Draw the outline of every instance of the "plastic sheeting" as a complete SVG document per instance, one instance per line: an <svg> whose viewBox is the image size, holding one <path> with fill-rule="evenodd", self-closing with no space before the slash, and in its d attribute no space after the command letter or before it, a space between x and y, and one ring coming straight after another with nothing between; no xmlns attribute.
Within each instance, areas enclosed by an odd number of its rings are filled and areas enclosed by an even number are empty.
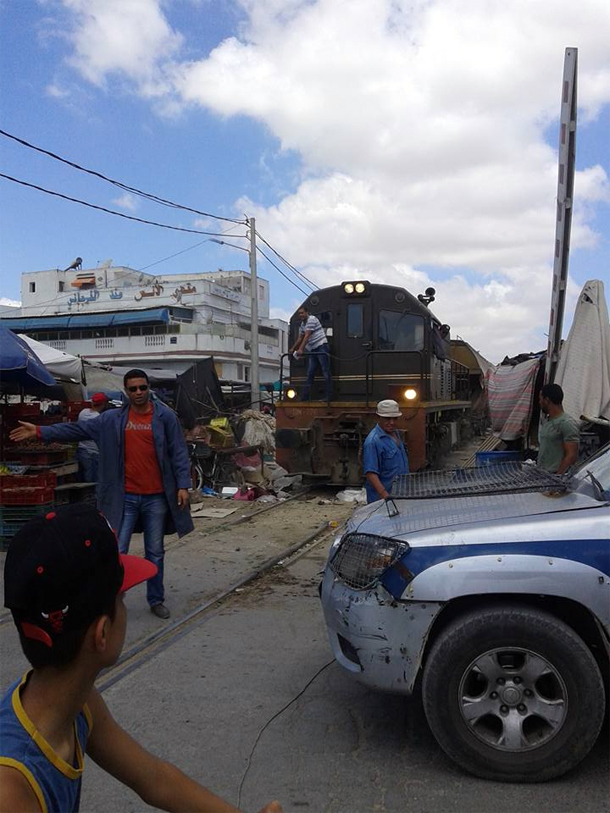
<svg viewBox="0 0 610 813"><path fill-rule="evenodd" d="M261 446L266 453L273 453L275 450L275 420L272 416L253 410L247 410L241 415L241 419L245 421L245 428L242 441L244 445Z"/></svg>
<svg viewBox="0 0 610 813"><path fill-rule="evenodd" d="M554 382L561 386L564 392L563 409L577 420L582 415L596 418L602 416L610 419L610 326L603 282L599 280L590 280L585 283L578 301L569 335L562 348Z"/></svg>

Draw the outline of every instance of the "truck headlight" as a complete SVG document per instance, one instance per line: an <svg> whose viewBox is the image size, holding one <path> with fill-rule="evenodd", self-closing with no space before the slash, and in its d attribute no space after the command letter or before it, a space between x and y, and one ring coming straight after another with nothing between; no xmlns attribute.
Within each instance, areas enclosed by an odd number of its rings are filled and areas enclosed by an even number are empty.
<svg viewBox="0 0 610 813"><path fill-rule="evenodd" d="M401 556L408 552L410 546L405 542L400 542L390 539L369 534L349 533L343 539L330 563L330 568L337 578L353 589L362 590L371 588L388 567L392 566Z"/></svg>
<svg viewBox="0 0 610 813"><path fill-rule="evenodd" d="M295 399L296 395L296 391L291 388L286 391L286 397L289 399Z"/></svg>

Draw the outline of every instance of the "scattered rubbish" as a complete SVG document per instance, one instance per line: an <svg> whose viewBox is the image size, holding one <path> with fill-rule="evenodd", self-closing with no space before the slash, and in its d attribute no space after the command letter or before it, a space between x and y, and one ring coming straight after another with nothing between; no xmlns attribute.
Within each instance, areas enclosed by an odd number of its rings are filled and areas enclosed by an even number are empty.
<svg viewBox="0 0 610 813"><path fill-rule="evenodd" d="M364 489L346 489L339 492L336 496L337 501L342 502L347 502L366 503L366 490Z"/></svg>
<svg viewBox="0 0 610 813"><path fill-rule="evenodd" d="M277 497L271 494L266 494L259 497L256 501L257 503L268 504L275 503L279 501Z"/></svg>
<svg viewBox="0 0 610 813"><path fill-rule="evenodd" d="M223 518L238 510L237 506L229 508L198 508L192 511L191 512L191 517L196 518Z"/></svg>
<svg viewBox="0 0 610 813"><path fill-rule="evenodd" d="M217 491L207 486L204 486L201 490L202 495L208 497L218 497L220 496Z"/></svg>
<svg viewBox="0 0 610 813"><path fill-rule="evenodd" d="M299 488L302 484L302 475L298 474L296 475L290 475L278 477L272 480L274 489Z"/></svg>
<svg viewBox="0 0 610 813"><path fill-rule="evenodd" d="M233 500L248 501L254 501L256 497L256 490L253 488L247 488L243 487L233 495Z"/></svg>
<svg viewBox="0 0 610 813"><path fill-rule="evenodd" d="M231 498L238 493L239 489L236 485L235 487L230 486L226 486L222 488L221 495L224 498Z"/></svg>
<svg viewBox="0 0 610 813"><path fill-rule="evenodd" d="M288 475L288 471L278 464L272 461L265 461L265 469L267 474L271 481L273 481L278 478L284 476Z"/></svg>
<svg viewBox="0 0 610 813"><path fill-rule="evenodd" d="M331 520L328 524L330 528L334 529L338 527L339 526L339 522L335 520Z"/></svg>
<svg viewBox="0 0 610 813"><path fill-rule="evenodd" d="M288 499L289 499L290 495L286 492L282 490L278 490L276 493L276 497L281 501Z"/></svg>
<svg viewBox="0 0 610 813"><path fill-rule="evenodd" d="M331 504L334 502L332 500L322 499L316 501L315 499L313 500L308 501L311 502L317 502L318 505L326 505Z"/></svg>

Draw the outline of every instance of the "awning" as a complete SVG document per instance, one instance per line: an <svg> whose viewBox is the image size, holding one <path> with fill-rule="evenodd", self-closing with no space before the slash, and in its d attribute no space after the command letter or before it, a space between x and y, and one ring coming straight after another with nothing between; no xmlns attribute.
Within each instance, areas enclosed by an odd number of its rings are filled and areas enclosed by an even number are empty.
<svg viewBox="0 0 610 813"><path fill-rule="evenodd" d="M0 318L0 324L14 331L20 331L64 329L82 329L146 323L150 324L168 323L170 319L170 308L157 308L157 309L103 313L79 314L67 316L55 316L8 318L4 317Z"/></svg>

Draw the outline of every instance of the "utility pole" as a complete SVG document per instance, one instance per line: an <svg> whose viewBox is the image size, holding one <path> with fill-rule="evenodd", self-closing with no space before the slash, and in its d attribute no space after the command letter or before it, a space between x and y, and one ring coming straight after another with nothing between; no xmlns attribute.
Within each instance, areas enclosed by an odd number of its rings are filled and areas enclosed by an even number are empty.
<svg viewBox="0 0 610 813"><path fill-rule="evenodd" d="M560 114L559 157L553 278L549 332L545 371L545 383L553 383L559 359L567 283L572 213L575 164L575 149L577 114L577 48L566 48L565 53Z"/></svg>
<svg viewBox="0 0 610 813"><path fill-rule="evenodd" d="M251 341L250 345L251 359L250 379L251 385L251 407L256 410L260 409L259 355L258 305L257 263L256 254L256 241L255 218L248 218L249 235L250 239L249 263L251 278Z"/></svg>

